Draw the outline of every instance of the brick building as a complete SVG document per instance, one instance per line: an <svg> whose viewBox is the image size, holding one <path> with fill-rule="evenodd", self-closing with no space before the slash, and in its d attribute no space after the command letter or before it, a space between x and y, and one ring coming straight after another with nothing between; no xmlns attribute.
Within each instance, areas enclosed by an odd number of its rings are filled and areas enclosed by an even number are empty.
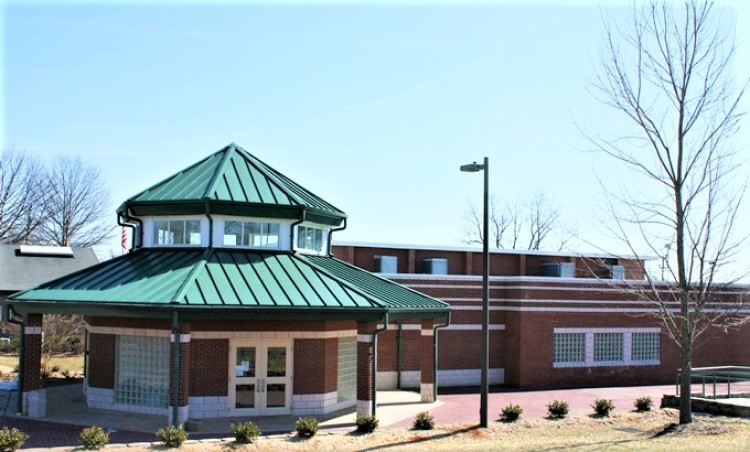
<svg viewBox="0 0 750 452"><path fill-rule="evenodd" d="M653 305L639 300L633 292L645 286L643 267L638 261L603 255L577 255L544 252L495 250L490 255L490 384L501 384L516 388L550 388L670 383L675 381L676 371L680 366L679 351L654 313ZM438 386L478 386L480 379L481 314L482 294L482 252L472 248L449 248L353 243L335 243L331 251L336 257L450 304L452 312L451 324L439 332ZM391 325L391 331L381 337L378 367L381 387L416 387L420 373L412 355L418 340L418 328L414 325ZM699 341L694 356L693 366L750 365L749 326L726 333L718 329L709 330ZM725 297L748 296L748 286L734 286Z"/></svg>
<svg viewBox="0 0 750 452"><path fill-rule="evenodd" d="M376 405L378 337L391 322L410 322L417 327L418 343L410 355L421 371L417 384L426 403L435 399L435 329L448 320L449 305L329 256L332 233L345 226L346 214L237 146L232 144L128 199L118 208L118 222L134 230L132 252L10 296L8 303L16 318L23 318L25 329L22 388L24 413L32 417L45 417L46 393L40 386L39 367L43 313L85 314L87 336L86 403L91 407L168 416L175 425L189 418L230 417L291 414L314 415L355 407L358 415L374 413Z"/></svg>

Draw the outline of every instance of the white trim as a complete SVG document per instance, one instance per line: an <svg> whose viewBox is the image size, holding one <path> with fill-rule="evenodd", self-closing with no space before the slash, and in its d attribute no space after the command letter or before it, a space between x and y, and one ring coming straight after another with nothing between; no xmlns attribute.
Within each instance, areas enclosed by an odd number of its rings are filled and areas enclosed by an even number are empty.
<svg viewBox="0 0 750 452"><path fill-rule="evenodd" d="M612 328L608 327L596 328L571 328L561 327L559 328L554 328L552 333L632 333L636 332L641 333L661 333L661 327L632 327Z"/></svg>
<svg viewBox="0 0 750 452"><path fill-rule="evenodd" d="M352 337L356 335L356 330L350 330L328 331L283 331L279 332L269 331L196 331L181 334L181 342L187 342L198 339L242 339L263 340L286 339L327 339L347 337ZM85 327L88 332L94 334L102 334L159 337L169 338L173 341L171 330L166 329L162 330L156 329L95 326L86 323Z"/></svg>
<svg viewBox="0 0 750 452"><path fill-rule="evenodd" d="M432 336L434 335L434 331L431 329L421 329L421 336Z"/></svg>
<svg viewBox="0 0 750 452"><path fill-rule="evenodd" d="M191 333L181 333L180 336L180 343L190 343L191 341ZM170 337L170 342L173 343L175 342L175 334L171 334Z"/></svg>
<svg viewBox="0 0 750 452"><path fill-rule="evenodd" d="M373 342L373 338L371 334L358 334L357 337L357 342L366 343L371 343Z"/></svg>
<svg viewBox="0 0 750 452"><path fill-rule="evenodd" d="M416 323L413 323L409 324L402 324L401 326L402 330L420 330L421 326L421 325ZM399 325L395 324L389 324L388 327L388 331L399 330Z"/></svg>
<svg viewBox="0 0 750 452"><path fill-rule="evenodd" d="M88 332L92 334L99 334L120 335L135 336L158 337L167 338L171 338L171 330L167 329L163 330L158 329L138 328L110 327L100 326L96 326L86 323L85 327Z"/></svg>
<svg viewBox="0 0 750 452"><path fill-rule="evenodd" d="M451 330L455 331L458 330L468 331L481 330L482 328L482 324L452 324L444 328L440 331ZM493 330L504 331L506 328L505 324L489 324L489 330Z"/></svg>
<svg viewBox="0 0 750 452"><path fill-rule="evenodd" d="M354 329L350 330L328 331L264 331L192 331L193 339L248 339L261 340L284 339L329 339L347 337L353 337L358 333Z"/></svg>
<svg viewBox="0 0 750 452"><path fill-rule="evenodd" d="M29 335L38 335L42 334L42 327L40 326L26 326L24 330L24 334Z"/></svg>
<svg viewBox="0 0 750 452"><path fill-rule="evenodd" d="M477 305L450 305L451 310L464 311L481 311L482 309L481 304ZM500 306L489 306L489 311L500 311L504 308ZM476 302L481 303L481 300L472 299L471 301L475 301Z"/></svg>

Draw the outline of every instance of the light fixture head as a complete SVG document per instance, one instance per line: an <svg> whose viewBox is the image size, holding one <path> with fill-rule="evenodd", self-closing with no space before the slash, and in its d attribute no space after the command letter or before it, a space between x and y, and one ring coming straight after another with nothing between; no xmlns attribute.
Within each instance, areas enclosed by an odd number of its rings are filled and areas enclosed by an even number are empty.
<svg viewBox="0 0 750 452"><path fill-rule="evenodd" d="M463 172L476 172L484 170L484 166L485 165L474 162L470 164L461 165L460 170Z"/></svg>

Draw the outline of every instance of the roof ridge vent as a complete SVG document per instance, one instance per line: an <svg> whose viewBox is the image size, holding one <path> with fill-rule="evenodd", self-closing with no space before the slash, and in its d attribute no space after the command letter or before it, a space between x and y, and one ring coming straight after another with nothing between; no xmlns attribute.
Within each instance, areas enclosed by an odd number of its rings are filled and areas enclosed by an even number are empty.
<svg viewBox="0 0 750 452"><path fill-rule="evenodd" d="M26 245L19 245L18 254L24 256L37 256L60 257L73 257L74 255L72 248L67 246L48 246Z"/></svg>

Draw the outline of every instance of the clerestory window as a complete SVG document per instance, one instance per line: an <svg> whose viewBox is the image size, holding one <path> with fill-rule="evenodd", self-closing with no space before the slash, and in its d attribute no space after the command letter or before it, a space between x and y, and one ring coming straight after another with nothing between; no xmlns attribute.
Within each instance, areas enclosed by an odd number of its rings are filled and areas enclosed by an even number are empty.
<svg viewBox="0 0 750 452"><path fill-rule="evenodd" d="M224 246L241 246L254 247L275 248L279 248L279 235L280 227L279 223L258 222L250 221L226 221L224 227L224 238L223 242Z"/></svg>
<svg viewBox="0 0 750 452"><path fill-rule="evenodd" d="M154 220L154 244L164 246L181 246L186 245L190 246L201 245L201 224L200 220Z"/></svg>

